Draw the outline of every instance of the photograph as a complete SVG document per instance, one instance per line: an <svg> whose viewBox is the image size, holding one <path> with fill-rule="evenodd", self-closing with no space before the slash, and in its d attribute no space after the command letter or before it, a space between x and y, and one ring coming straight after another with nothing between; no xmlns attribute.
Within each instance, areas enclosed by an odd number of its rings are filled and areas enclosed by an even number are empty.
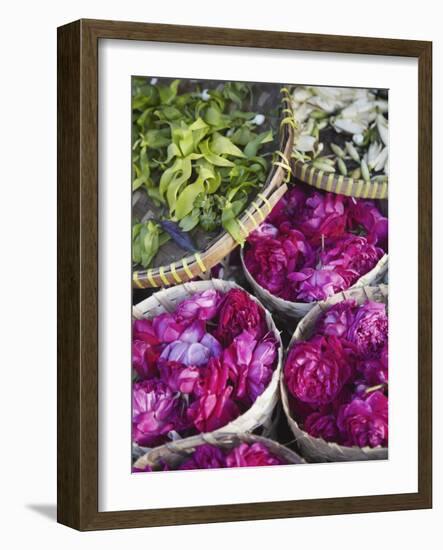
<svg viewBox="0 0 443 550"><path fill-rule="evenodd" d="M292 465L328 462L387 460L389 444L388 259L389 95L388 89L322 86L313 84L224 81L133 75L131 81L131 177L126 183L132 207L132 363L127 372L132 378L131 461L133 473Z"/></svg>

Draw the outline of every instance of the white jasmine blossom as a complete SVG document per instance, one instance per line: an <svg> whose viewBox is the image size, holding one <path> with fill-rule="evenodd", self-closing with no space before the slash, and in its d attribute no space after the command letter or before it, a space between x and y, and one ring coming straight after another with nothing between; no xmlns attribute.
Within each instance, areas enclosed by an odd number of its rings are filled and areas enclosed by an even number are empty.
<svg viewBox="0 0 443 550"><path fill-rule="evenodd" d="M265 116L262 114L257 114L251 121L252 124L259 125L263 124L263 123L265 120Z"/></svg>

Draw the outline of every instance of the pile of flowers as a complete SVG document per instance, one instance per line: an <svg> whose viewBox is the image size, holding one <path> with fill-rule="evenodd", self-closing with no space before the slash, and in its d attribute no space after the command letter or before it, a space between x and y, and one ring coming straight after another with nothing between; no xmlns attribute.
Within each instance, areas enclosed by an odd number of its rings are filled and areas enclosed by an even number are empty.
<svg viewBox="0 0 443 550"><path fill-rule="evenodd" d="M204 444L196 448L192 455L183 462L175 469L182 470L208 469L221 468L249 467L282 465L288 462L270 452L268 448L261 442L247 443L243 442L230 450L226 450L209 444ZM132 468L134 472L143 471L152 471L151 467L147 466L143 469ZM164 463L159 470L166 471L172 469Z"/></svg>
<svg viewBox="0 0 443 550"><path fill-rule="evenodd" d="M385 304L369 301L359 307L354 300L346 300L333 306L320 317L312 337L307 341L296 342L290 350L284 366L284 379L290 398L290 409L301 428L312 436L347 446L374 447L388 445L388 320Z"/></svg>
<svg viewBox="0 0 443 550"><path fill-rule="evenodd" d="M244 290L234 288L223 294L211 289L194 295L179 304L174 313L163 313L151 320L145 319L135 320L133 324L132 360L134 372L132 428L133 440L138 446L151 447L160 445L171 439L215 430L227 424L249 409L256 399L267 387L277 364L278 342L267 327L264 310Z"/></svg>
<svg viewBox="0 0 443 550"><path fill-rule="evenodd" d="M322 300L353 285L357 280L374 268L387 250L388 220L380 212L373 201L358 199L297 186L291 189L277 204L264 223L250 235L245 252L245 265L258 284L277 297L294 302L312 302Z"/></svg>

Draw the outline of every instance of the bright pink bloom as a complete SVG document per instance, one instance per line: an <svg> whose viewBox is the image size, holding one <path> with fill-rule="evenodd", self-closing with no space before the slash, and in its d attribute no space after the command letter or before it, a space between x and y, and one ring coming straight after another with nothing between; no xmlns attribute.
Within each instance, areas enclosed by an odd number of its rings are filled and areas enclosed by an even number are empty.
<svg viewBox="0 0 443 550"><path fill-rule="evenodd" d="M226 457L226 464L228 468L239 467L247 467L268 466L285 464L285 462L280 458L272 454L269 449L259 442L256 442L251 444L243 443L231 450L230 452Z"/></svg>
<svg viewBox="0 0 443 550"><path fill-rule="evenodd" d="M323 300L348 287L347 278L350 272L342 273L339 270L327 268L323 269L303 268L301 271L292 273L288 275L288 279L293 283L295 294L298 301L309 302Z"/></svg>
<svg viewBox="0 0 443 550"><path fill-rule="evenodd" d="M350 286L359 278L367 273L374 268L384 253L382 249L370 244L365 237L349 235L346 236L337 241L327 250L320 255L320 259L323 266L333 267L334 269L341 268L353 272L348 283Z"/></svg>
<svg viewBox="0 0 443 550"><path fill-rule="evenodd" d="M271 380L273 369L275 365L277 350L276 340L272 334L266 335L259 343L249 331L243 331L224 352L223 357L223 363L228 365L229 369L229 376L234 385L234 394L235 398L245 402L248 406L253 403L259 395L261 395Z"/></svg>
<svg viewBox="0 0 443 550"><path fill-rule="evenodd" d="M198 399L191 404L187 411L189 418L199 432L209 432L217 429L225 425L240 415L240 410L231 397L233 387L228 385L228 366L222 364L219 359L212 358L207 365L205 375L202 381L197 387L195 392Z"/></svg>
<svg viewBox="0 0 443 550"><path fill-rule="evenodd" d="M154 318L153 323L153 327L158 338L161 342L165 343L169 343L177 340L186 327L186 324L177 322L172 314L168 313L163 313Z"/></svg>
<svg viewBox="0 0 443 550"><path fill-rule="evenodd" d="M352 400L348 405L344 405L341 409L337 421L343 440L343 444L349 446L356 445L360 447L371 446L369 447L387 446L388 442L388 400L386 396L379 391L374 391L364 399L357 397Z"/></svg>
<svg viewBox="0 0 443 550"><path fill-rule="evenodd" d="M197 293L180 303L177 308L175 314L176 321L190 320L199 319L205 321L213 319L216 315L221 298L220 293L213 289L209 289L199 293Z"/></svg>
<svg viewBox="0 0 443 550"><path fill-rule="evenodd" d="M248 330L252 332L257 339L262 337L267 330L263 308L248 295L248 293L240 289L231 289L225 295L224 300L220 308L218 326L214 334L218 341L224 346L228 346L233 340L237 336L244 330Z"/></svg>
<svg viewBox="0 0 443 550"><path fill-rule="evenodd" d="M347 334L347 339L356 346L359 353L363 356L370 356L379 353L387 341L388 335L388 319L386 313L386 308L384 304L372 301L368 301L357 310L353 322L349 328Z"/></svg>
<svg viewBox="0 0 443 550"><path fill-rule="evenodd" d="M177 405L177 401L169 387L160 380L153 379L134 383L133 387L132 414L132 426L133 440L138 444L144 446L152 446L160 444L165 441L167 433L176 428L178 424Z"/></svg>
<svg viewBox="0 0 443 550"><path fill-rule="evenodd" d="M337 441L338 437L338 430L335 414L327 414L323 415L318 412L314 412L307 417L304 423L304 430L313 437L324 439L326 441Z"/></svg>
<svg viewBox="0 0 443 550"><path fill-rule="evenodd" d="M316 406L324 405L332 402L349 379L351 374L351 368L348 354L339 339L333 336L326 337L322 336L316 336L309 341L297 342L291 349L286 360L284 371L285 381L289 391L293 396L306 403Z"/></svg>
<svg viewBox="0 0 443 550"><path fill-rule="evenodd" d="M208 444L204 444L197 447L190 458L183 462L178 469L181 470L207 469L222 468L226 467L226 460L222 450L217 447Z"/></svg>
<svg viewBox="0 0 443 550"><path fill-rule="evenodd" d="M174 392L179 392L185 394L192 394L200 376L200 369L195 366L186 366L180 363L172 361L162 361L159 366L160 373L162 380L166 382L170 389Z"/></svg>

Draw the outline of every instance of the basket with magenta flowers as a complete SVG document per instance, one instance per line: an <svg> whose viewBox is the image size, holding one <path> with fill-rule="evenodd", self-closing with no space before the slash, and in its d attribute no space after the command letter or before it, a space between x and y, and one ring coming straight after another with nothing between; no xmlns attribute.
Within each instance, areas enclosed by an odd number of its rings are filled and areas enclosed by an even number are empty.
<svg viewBox="0 0 443 550"><path fill-rule="evenodd" d="M132 362L134 371L132 428L135 457L139 456L151 448L179 439L202 433L209 434L250 432L269 423L278 398L278 383L281 366L282 346L279 334L270 315L257 300L234 283L213 279L209 281L191 282L159 291L134 307Z"/></svg>
<svg viewBox="0 0 443 550"><path fill-rule="evenodd" d="M277 466L287 464L301 464L305 462L297 453L273 440L252 434L244 433L228 434L222 433L213 435L201 434L172 442L149 451L135 462L133 468L133 472L154 471L186 470L242 467Z"/></svg>
<svg viewBox="0 0 443 550"><path fill-rule="evenodd" d="M293 336L285 359L281 383L282 403L288 422L303 456L314 462L383 459L388 458L388 326L387 305L388 287L384 285L349 290L317 304L299 324Z"/></svg>
<svg viewBox="0 0 443 550"><path fill-rule="evenodd" d="M263 224L250 235L242 255L243 266L246 277L263 304L282 319L291 323L305 316L316 302L324 300L337 293L350 288L374 284L380 281L387 271L388 263L388 221L375 201L328 193L297 183L282 197Z"/></svg>

